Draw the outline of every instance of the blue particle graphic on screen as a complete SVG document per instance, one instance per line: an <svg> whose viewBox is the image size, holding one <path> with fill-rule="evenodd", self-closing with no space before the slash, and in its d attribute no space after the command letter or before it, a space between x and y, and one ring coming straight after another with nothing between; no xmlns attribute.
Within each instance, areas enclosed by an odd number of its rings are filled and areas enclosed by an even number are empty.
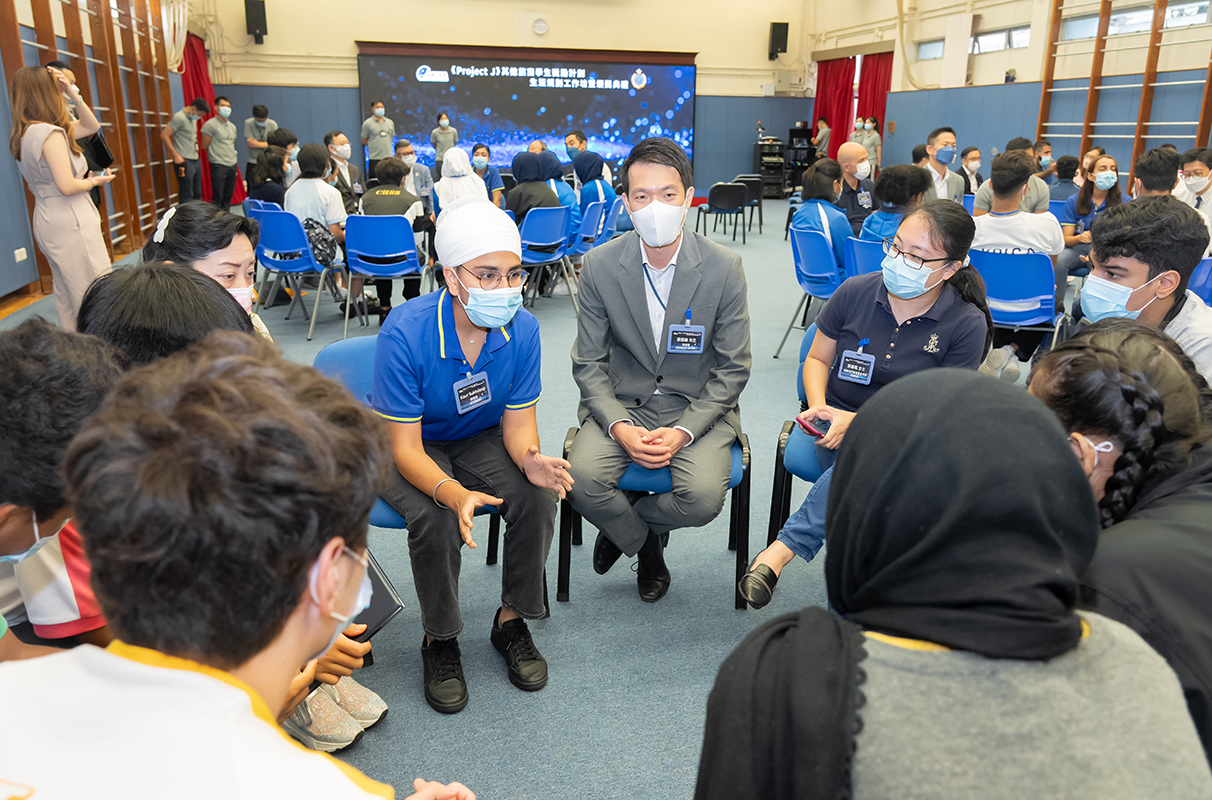
<svg viewBox="0 0 1212 800"><path fill-rule="evenodd" d="M434 149L430 138L439 113L446 113L458 135L457 145L468 151L478 141L492 146L491 163L508 168L514 156L537 138L566 162L564 139L571 130L582 130L589 137L589 148L611 162L623 159L641 139L657 136L671 138L692 155L694 140L694 106L695 68L631 63L613 64L487 59L363 55L358 57L362 98L385 97L387 116L394 120L397 138L411 141L422 163L433 164Z"/></svg>

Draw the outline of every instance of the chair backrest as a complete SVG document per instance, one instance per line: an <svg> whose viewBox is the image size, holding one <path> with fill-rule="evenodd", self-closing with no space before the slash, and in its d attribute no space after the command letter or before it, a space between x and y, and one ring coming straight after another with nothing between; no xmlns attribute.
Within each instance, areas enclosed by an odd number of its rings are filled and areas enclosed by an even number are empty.
<svg viewBox="0 0 1212 800"><path fill-rule="evenodd" d="M422 269L418 258L412 226L406 217L401 215L349 215L346 224L346 237L347 263L350 270L356 274L385 278L419 274ZM381 260L390 260L389 263L376 263L364 260L368 257Z"/></svg>
<svg viewBox="0 0 1212 800"><path fill-rule="evenodd" d="M760 202L762 198L764 189L764 182L760 176L748 176L743 175L735 177L732 183L741 183L747 187L747 203L751 203Z"/></svg>
<svg viewBox="0 0 1212 800"><path fill-rule="evenodd" d="M624 208L624 201L622 197L616 197L609 209L605 213L599 236L595 244L595 246L605 243L613 239L617 232L618 223L620 216L623 212Z"/></svg>
<svg viewBox="0 0 1212 800"><path fill-rule="evenodd" d="M884 255L882 242L878 242L848 237L845 246L845 269L847 278L882 270Z"/></svg>
<svg viewBox="0 0 1212 800"><path fill-rule="evenodd" d="M522 260L524 264L544 264L559 261L567 253L567 240L571 217L571 208L564 206L534 208L527 212L522 224L520 232L522 247Z"/></svg>
<svg viewBox="0 0 1212 800"><path fill-rule="evenodd" d="M1066 201L1062 200L1051 200L1049 203L1049 212L1051 213L1059 220L1066 204Z"/></svg>
<svg viewBox="0 0 1212 800"><path fill-rule="evenodd" d="M243 204L246 214L250 211L263 209L263 202L247 196Z"/></svg>
<svg viewBox="0 0 1212 800"><path fill-rule="evenodd" d="M510 171L500 171L500 175L503 185L503 190L506 194L517 185L516 180Z"/></svg>
<svg viewBox="0 0 1212 800"><path fill-rule="evenodd" d="M718 183L709 188L708 204L711 209L721 211L738 211L744 207L747 202L748 189L744 184L734 183Z"/></svg>
<svg viewBox="0 0 1212 800"><path fill-rule="evenodd" d="M1188 282L1188 288L1206 303L1212 303L1212 258L1204 258L1193 272Z"/></svg>
<svg viewBox="0 0 1212 800"><path fill-rule="evenodd" d="M962 206L971 214L974 212L975 194L966 194L962 196Z"/></svg>
<svg viewBox="0 0 1212 800"><path fill-rule="evenodd" d="M573 255L582 255L596 246L599 240L599 231L603 222L603 217L607 205L605 201L595 201L586 206L582 216L580 230L574 240L573 246L567 251Z"/></svg>
<svg viewBox="0 0 1212 800"><path fill-rule="evenodd" d="M358 401L365 402L372 387L373 377L374 351L378 334L334 341L320 350L314 358L313 367L322 374L338 381L350 391Z"/></svg>
<svg viewBox="0 0 1212 800"><path fill-rule="evenodd" d="M796 380L797 394L801 403L807 405L807 400L806 391L803 380L803 368L818 329L817 325L814 321L806 331L801 343L799 357L799 368L796 373Z"/></svg>
<svg viewBox="0 0 1212 800"><path fill-rule="evenodd" d="M260 236L256 250L256 254L261 263L271 270L290 272L320 272L323 268L315 259L301 221L296 215L290 212L263 209L254 213L260 227ZM284 259L277 256L299 253L299 258Z"/></svg>
<svg viewBox="0 0 1212 800"><path fill-rule="evenodd" d="M1055 318L1055 274L1050 256L1042 253L1020 253L1010 254L971 250L969 256L971 263L984 280L991 315L995 325L1005 327L1051 324Z"/></svg>
<svg viewBox="0 0 1212 800"><path fill-rule="evenodd" d="M516 225L516 217L513 211L505 208L505 212L512 222L513 221Z"/></svg>
<svg viewBox="0 0 1212 800"><path fill-rule="evenodd" d="M828 300L841 283L833 251L824 235L814 230L806 230L793 227L790 230L793 255L797 280L804 291L811 296Z"/></svg>

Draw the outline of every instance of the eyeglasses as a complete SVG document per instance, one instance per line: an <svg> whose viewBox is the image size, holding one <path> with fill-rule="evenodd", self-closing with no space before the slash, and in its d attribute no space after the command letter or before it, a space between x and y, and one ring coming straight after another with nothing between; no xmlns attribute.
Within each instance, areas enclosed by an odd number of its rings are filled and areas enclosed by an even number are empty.
<svg viewBox="0 0 1212 800"><path fill-rule="evenodd" d="M525 282L528 276L526 271L519 269L512 270L505 275L488 269L470 269L461 265L460 268L477 280L481 288L485 290L493 290L501 287L503 281L507 282L507 286L511 288L521 287Z"/></svg>
<svg viewBox="0 0 1212 800"><path fill-rule="evenodd" d="M883 249L885 254L894 258L900 257L908 264L916 269L924 269L927 264L939 262L949 262L954 260L948 257L929 259L924 259L906 252L897 247L892 238L883 239Z"/></svg>

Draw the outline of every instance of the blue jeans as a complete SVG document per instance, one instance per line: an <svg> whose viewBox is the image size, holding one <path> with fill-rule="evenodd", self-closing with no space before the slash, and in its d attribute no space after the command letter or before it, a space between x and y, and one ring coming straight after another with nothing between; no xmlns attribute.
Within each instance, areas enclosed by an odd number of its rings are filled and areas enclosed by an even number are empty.
<svg viewBox="0 0 1212 800"><path fill-rule="evenodd" d="M795 554L806 561L811 561L823 546L825 537L825 522L829 490L836 451L816 446L817 463L825 470L814 483L801 507L789 518L776 537Z"/></svg>

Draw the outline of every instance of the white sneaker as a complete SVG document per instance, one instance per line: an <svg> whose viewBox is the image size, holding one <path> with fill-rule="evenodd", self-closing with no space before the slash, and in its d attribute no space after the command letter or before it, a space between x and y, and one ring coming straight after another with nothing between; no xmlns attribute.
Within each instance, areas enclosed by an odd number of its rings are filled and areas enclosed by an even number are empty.
<svg viewBox="0 0 1212 800"><path fill-rule="evenodd" d="M328 695L343 710L348 714L365 730L377 723L388 712L388 706L376 693L361 685L350 677L342 677L336 685L322 684L318 689Z"/></svg>
<svg viewBox="0 0 1212 800"><path fill-rule="evenodd" d="M993 350L978 369L980 373L998 377L1011 382L1016 382L1021 374L1018 360L1013 347L1009 344L1000 348Z"/></svg>
<svg viewBox="0 0 1212 800"><path fill-rule="evenodd" d="M309 749L325 752L334 752L356 743L364 735L362 725L335 702L321 687L310 694L306 701L300 704L292 715L282 722L282 726L285 731Z"/></svg>

